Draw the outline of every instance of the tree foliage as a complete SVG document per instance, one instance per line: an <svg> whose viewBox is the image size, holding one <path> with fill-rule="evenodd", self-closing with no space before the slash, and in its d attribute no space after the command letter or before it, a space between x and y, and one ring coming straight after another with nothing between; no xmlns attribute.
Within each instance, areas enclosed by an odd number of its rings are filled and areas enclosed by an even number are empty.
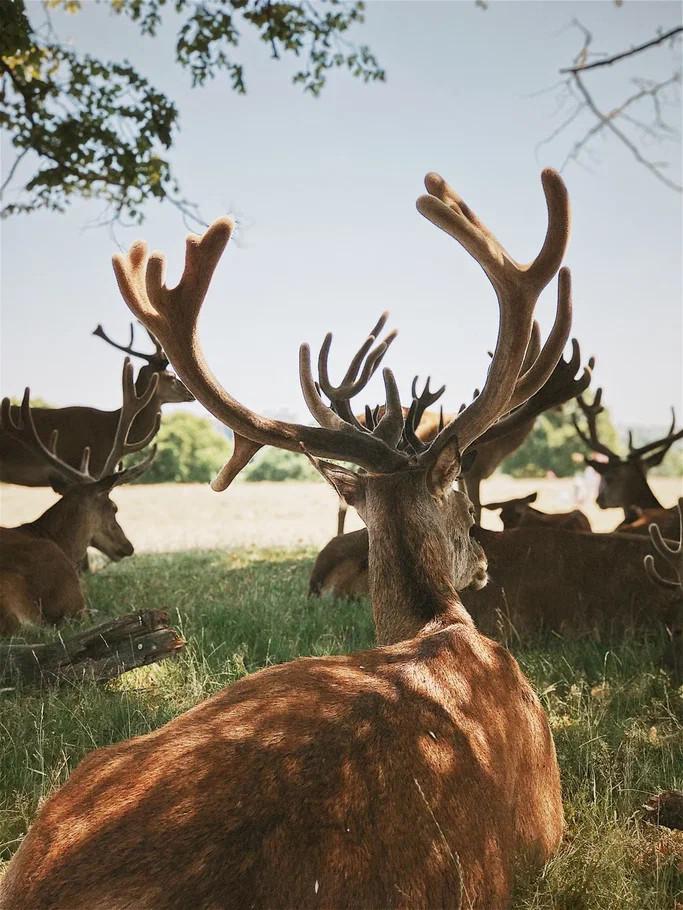
<svg viewBox="0 0 683 910"><path fill-rule="evenodd" d="M321 479L318 473L305 456L284 450L266 448L257 454L241 475L244 480L249 482L268 481L316 481Z"/></svg>
<svg viewBox="0 0 683 910"><path fill-rule="evenodd" d="M501 464L501 471L514 477L543 477L550 471L559 477L571 476L582 466L583 461L579 456L587 453L574 428L571 417L579 409L573 400L561 409L547 411L536 420L533 428L523 444ZM611 448L617 452L623 452L624 448L606 408L598 417L597 424L600 437Z"/></svg>
<svg viewBox="0 0 683 910"><path fill-rule="evenodd" d="M210 482L218 471L229 458L231 447L226 438L216 431L209 420L183 411L178 411L163 418L161 428L154 442L157 448L156 458L149 469L144 473L138 482L145 483L185 482L204 483ZM132 461L139 461L140 455L131 456Z"/></svg>
<svg viewBox="0 0 683 910"><path fill-rule="evenodd" d="M103 61L61 43L51 28L35 28L26 13L25 0L0 0L0 127L7 131L17 155L1 187L3 197L21 167L30 171L14 200L2 205L2 217L44 209L64 211L75 197L102 199L107 205L107 220L142 221L144 204L150 199L169 200L186 213L193 209L182 197L167 157L178 128L178 112L173 102L126 61ZM331 69L342 68L366 82L386 78L370 48L349 43L344 33L363 20L363 3L340 0L277 2L262 0L98 0L108 5L114 14L129 17L146 37L155 38L165 14L175 13L179 20L175 49L175 61L188 72L195 87L225 72L233 90L244 95L247 85L243 66L237 55L242 27L250 27L268 47L272 58L295 57L301 62L292 80L313 96L319 96ZM45 0L45 5L76 13L82 8L82 0Z"/></svg>

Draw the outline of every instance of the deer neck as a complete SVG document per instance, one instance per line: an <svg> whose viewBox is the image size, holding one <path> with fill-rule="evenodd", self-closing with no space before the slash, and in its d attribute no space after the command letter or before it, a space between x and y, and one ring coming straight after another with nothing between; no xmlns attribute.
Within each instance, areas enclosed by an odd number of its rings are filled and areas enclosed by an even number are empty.
<svg viewBox="0 0 683 910"><path fill-rule="evenodd" d="M91 537L91 533L87 516L82 501L74 502L68 496L64 496L35 521L29 525L23 526L37 536L49 539L61 549L72 564L79 565L86 553Z"/></svg>
<svg viewBox="0 0 683 910"><path fill-rule="evenodd" d="M457 622L472 624L472 620L463 605L453 585L453 568L447 542L431 529L424 533L419 527L396 520L399 516L395 514L369 526L368 577L377 641L380 646L413 638L427 626L438 624L447 625Z"/></svg>

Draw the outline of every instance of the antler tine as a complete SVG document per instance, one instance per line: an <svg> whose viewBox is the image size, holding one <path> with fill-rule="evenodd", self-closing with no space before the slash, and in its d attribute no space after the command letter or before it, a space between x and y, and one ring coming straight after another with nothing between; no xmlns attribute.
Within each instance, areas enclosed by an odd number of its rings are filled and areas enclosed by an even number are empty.
<svg viewBox="0 0 683 910"><path fill-rule="evenodd" d="M452 420L437 438L432 448L438 451L453 436L457 436L462 453L491 425L514 406L530 398L546 381L559 359L569 334L571 319L571 292L569 271L563 268L559 280L557 314L553 328L539 355L519 379L533 331L533 314L540 293L559 269L569 237L569 203L565 185L557 172L547 169L541 174L548 212L548 224L544 243L535 260L527 266L516 262L461 198L436 174L428 174L425 182L429 195L420 197L416 205L422 214L457 240L479 263L496 291L500 314L498 339L482 394L463 412Z"/></svg>
<svg viewBox="0 0 683 910"><path fill-rule="evenodd" d="M154 373L142 394L138 396L136 392L133 377L133 368L128 356L124 362L122 373L122 389L123 399L118 422L111 448L100 474L101 477L114 473L117 465L124 455L137 451L145 447L157 433L161 414L157 414L154 427L144 438L134 443L128 443L128 436L132 425L136 417L149 403L156 391L159 379L158 373Z"/></svg>
<svg viewBox="0 0 683 910"><path fill-rule="evenodd" d="M137 357L151 363L155 355L150 355L133 349L134 333L134 325L132 321L130 324L130 339L127 345L122 345L112 340L106 333L103 328L102 324L98 324L96 328L92 333L93 335L101 338L106 341L109 345L131 356Z"/></svg>
<svg viewBox="0 0 683 910"><path fill-rule="evenodd" d="M639 458L658 449L663 449L668 450L678 439L683 438L683 429L676 433L674 432L676 421L675 408L671 407L672 420L666 436L636 448L632 445L633 438L631 430L628 434L629 458L632 459Z"/></svg>
<svg viewBox="0 0 683 910"><path fill-rule="evenodd" d="M94 479L88 474L80 471L61 459L56 452L58 437L58 430L52 431L49 442L47 446L43 443L36 429L30 405L30 390L27 386L24 393L17 422L12 418L10 398L4 398L0 406L0 429L19 442L25 447L42 457L65 483L82 483Z"/></svg>
<svg viewBox="0 0 683 910"><path fill-rule="evenodd" d="M678 501L677 506L679 514L679 540L677 545L669 546L663 538L659 526L655 523L650 524L649 531L651 542L655 550L667 564L672 567L676 576L676 581L667 579L660 575L655 566L653 556L649 555L644 558L645 569L650 577L658 583L671 588L683 587L683 496Z"/></svg>
<svg viewBox="0 0 683 910"><path fill-rule="evenodd" d="M597 430L597 417L604 409L601 403L603 388L597 388L592 404L585 401L582 395L577 396L576 401L584 415L588 426L589 436L584 433L579 424L575 414L571 416L576 432L584 443L589 449L605 455L612 461L619 460L619 456L606 445L600 441Z"/></svg>
<svg viewBox="0 0 683 910"><path fill-rule="evenodd" d="M592 368L595 362L594 358L589 359L588 364L577 379L576 374L580 368L581 360L580 346L576 339L572 339L572 353L568 360L561 358L547 381L537 393L489 428L477 441L477 447L507 435L550 408L557 407L578 396L588 388L592 377Z"/></svg>
<svg viewBox="0 0 683 910"><path fill-rule="evenodd" d="M333 336L329 332L325 337L319 353L318 362L319 381L315 384L318 390L318 398L321 390L330 400L332 410L347 423L359 430L363 429L353 413L349 400L357 395L367 384L381 362L398 332L393 331L373 349L374 343L385 324L389 314L385 310L367 338L353 357L341 383L337 386L332 385L329 378L328 361ZM323 426L331 425L334 429L336 422L322 423L316 413L316 417ZM329 416L323 416L325 412L319 411L324 420L329 420ZM360 369L361 375L357 377Z"/></svg>

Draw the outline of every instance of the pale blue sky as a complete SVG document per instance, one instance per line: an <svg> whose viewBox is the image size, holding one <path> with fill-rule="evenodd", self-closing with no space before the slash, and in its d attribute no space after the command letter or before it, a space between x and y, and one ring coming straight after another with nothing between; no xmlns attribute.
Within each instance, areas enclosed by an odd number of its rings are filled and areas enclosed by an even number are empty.
<svg viewBox="0 0 683 910"><path fill-rule="evenodd" d="M415 372L448 384L444 404L453 409L482 381L498 324L495 297L480 269L456 243L417 215L414 205L427 170L440 170L519 260L535 256L545 230L545 209L539 177L542 166L560 166L582 125L535 151L571 110L558 111L557 73L579 49L582 36L569 24L576 16L595 33L595 50L618 51L680 21L680 3L638 2L493 2L486 12L467 2L369 2L366 22L353 37L370 44L388 73L387 84L364 85L342 72L333 74L321 98L313 100L287 81L292 65L269 60L268 49L245 36L238 53L245 64L248 95L236 96L223 78L191 90L188 75L173 63L171 27L155 40L140 37L132 25L90 2L79 16L52 15L56 30L78 48L113 58L126 57L178 103L182 126L171 158L186 195L195 200L208 220L227 212L240 216L240 240L230 243L205 304L202 329L209 362L229 390L254 408L273 414L284 409L305 417L297 376L297 348L303 339L317 346L328 328L334 331L333 376L385 307L401 332L388 358L406 398ZM605 400L620 423L663 424L672 403L681 411L681 196L659 184L610 137L599 141L584 168L569 164L565 172L575 221L567 262L574 273L575 333L585 353L597 355L596 380L605 386ZM99 321L111 335L125 339L130 315L118 295L109 260L116 244L107 230L85 228L101 211L100 205L80 203L64 213L17 217L2 224L2 392L19 395L25 384L55 404L86 403L112 408L118 403L120 355L89 334ZM168 254L171 280L178 277L186 229L174 208L151 205L143 227L116 230L124 246L141 236ZM595 96L607 106L623 98L623 80L634 76L667 77L675 69L674 53L667 49L650 51L617 71L604 70L590 77ZM671 161L671 175L681 181L680 145L649 147L648 154ZM540 314L547 329L555 287L544 296ZM680 109L670 107L668 119L680 128ZM12 163L4 143L3 171Z"/></svg>

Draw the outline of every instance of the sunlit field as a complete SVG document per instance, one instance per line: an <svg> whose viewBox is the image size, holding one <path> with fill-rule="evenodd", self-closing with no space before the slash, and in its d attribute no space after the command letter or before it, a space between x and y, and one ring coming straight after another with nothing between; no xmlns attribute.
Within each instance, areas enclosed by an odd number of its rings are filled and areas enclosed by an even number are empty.
<svg viewBox="0 0 683 910"><path fill-rule="evenodd" d="M116 489L112 497L120 507L119 518L138 553L182 551L190 549L322 547L336 532L337 496L324 482L236 482L227 494L216 494L205 484L166 484L122 486ZM595 531L611 531L624 517L620 509L600 510L591 496L578 504L572 479L517 479L497 473L482 484L483 503L524 496L538 490L537 507L546 512L563 512L578 507L584 511ZM11 526L33 520L58 498L51 489L0 485L0 525ZM683 493L683 478L650 477L649 481L656 496L667 506L673 505ZM481 524L494 530L502 527L497 513L484 510ZM351 508L347 515L346 530L353 530L363 525Z"/></svg>
<svg viewBox="0 0 683 910"><path fill-rule="evenodd" d="M0 859L8 861L42 802L91 749L151 730L247 673L300 656L341 653L370 646L373 634L369 605L307 599L307 584L314 551L310 550L213 551L140 556L112 565L86 580L89 604L97 619L133 610L165 607L188 642L185 651L175 659L131 673L106 687L86 685L33 695L8 691L0 694ZM651 635L608 642L571 642L554 637L524 643L514 651L547 707L554 731L563 778L567 831L563 848L539 879L519 880L514 908L670 910L683 900L683 833L642 823L638 813L647 796L661 789L683 786L683 690L675 688L660 667L665 638L654 630Z"/></svg>

